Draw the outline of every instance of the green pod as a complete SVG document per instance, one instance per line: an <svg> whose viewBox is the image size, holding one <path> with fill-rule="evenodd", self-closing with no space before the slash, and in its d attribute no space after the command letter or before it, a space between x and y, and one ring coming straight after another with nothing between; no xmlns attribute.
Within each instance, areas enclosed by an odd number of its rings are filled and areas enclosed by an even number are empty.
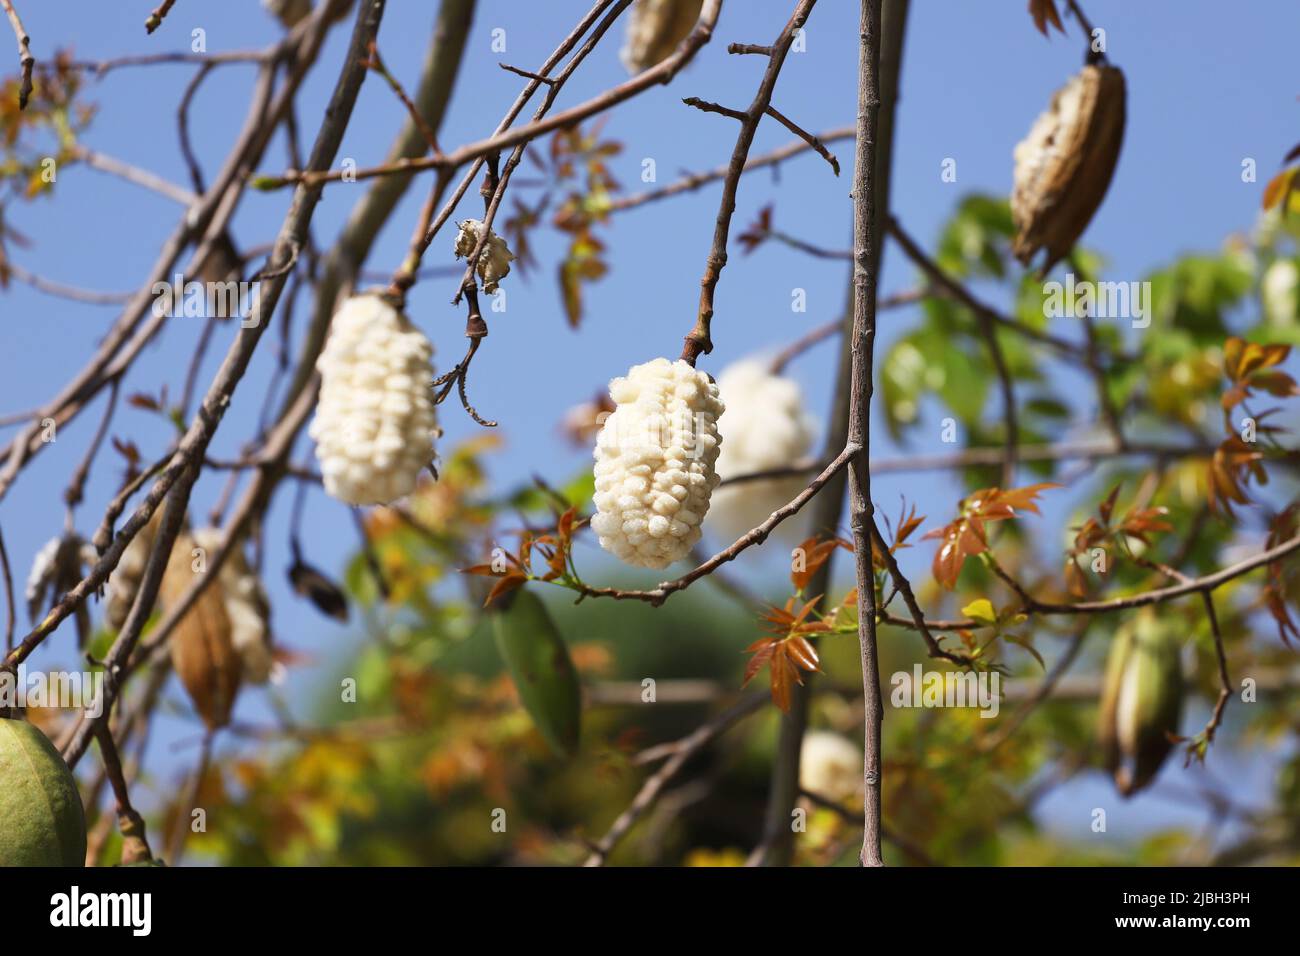
<svg viewBox="0 0 1300 956"><path fill-rule="evenodd" d="M83 867L87 848L86 826L81 798L70 770L56 749L40 729L25 721L0 718L0 866L50 866Z"/></svg>
<svg viewBox="0 0 1300 956"><path fill-rule="evenodd" d="M491 610L497 645L514 682L523 705L548 745L559 755L570 756L577 750L580 732L581 698L578 676L564 641L542 601L529 590L519 589L504 598Z"/></svg>
<svg viewBox="0 0 1300 956"><path fill-rule="evenodd" d="M1177 629L1162 622L1153 610L1146 608L1117 632L1111 647L1100 706L1099 740L1106 768L1112 774L1119 792L1127 798L1150 784L1173 747L1178 732L1183 700L1183 677L1180 659L1181 641Z"/></svg>

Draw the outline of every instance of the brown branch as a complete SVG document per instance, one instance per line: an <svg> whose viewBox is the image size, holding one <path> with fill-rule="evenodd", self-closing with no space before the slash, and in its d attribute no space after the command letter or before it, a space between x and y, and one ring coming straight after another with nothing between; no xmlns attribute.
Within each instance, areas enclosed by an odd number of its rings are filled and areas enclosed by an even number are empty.
<svg viewBox="0 0 1300 956"><path fill-rule="evenodd" d="M436 135L432 129L424 119L419 110L396 77L389 71L380 54L376 42L371 42L365 65L380 75L405 108L412 122L421 133L430 151L436 155L440 153Z"/></svg>
<svg viewBox="0 0 1300 956"><path fill-rule="evenodd" d="M667 783L673 779L690 758L745 717L760 710L770 698L766 693L748 695L674 744L667 759L661 767L647 778L629 805L615 820L603 837L592 845L591 852L584 865L591 867L603 865L612 851L644 814L653 806Z"/></svg>
<svg viewBox="0 0 1300 956"><path fill-rule="evenodd" d="M1019 441L1019 427L1013 379L997 336L997 331L987 312L977 310L976 317L998 379L1002 396L1004 428L1004 457L1002 467L1002 487L1008 489L1016 487L1016 466Z"/></svg>
<svg viewBox="0 0 1300 956"><path fill-rule="evenodd" d="M921 866L937 867L941 865L931 857L915 842L901 835L882 823L881 830L882 837L895 845L905 854ZM800 794L816 805L833 811L849 824L857 826L860 822L857 815L842 804L823 795L801 788Z"/></svg>
<svg viewBox="0 0 1300 956"><path fill-rule="evenodd" d="M405 261L394 276L390 287L401 299L414 284L422 258L437 234L450 217L480 170L487 164L488 169L481 192L485 201L485 212L478 241L468 257L462 280L453 300L457 305L469 284L474 284L474 273L484 249L491 236L491 227L514 169L522 158L527 142L516 145L503 171L498 168L500 151L491 152L475 160L442 210L430 222L430 216L451 178L453 168L440 169ZM599 0L568 34L517 97L511 108L495 129L497 134L507 130L532 96L543 84L551 88L534 114L534 121L540 120L549 110L564 83L627 6L627 0ZM606 11L617 2L617 6L597 25L592 35L555 78L548 77L550 73Z"/></svg>
<svg viewBox="0 0 1300 956"><path fill-rule="evenodd" d="M552 85L556 82L554 78L549 77L542 74L529 71L501 62L497 66L507 71L525 78L531 79L547 85Z"/></svg>
<svg viewBox="0 0 1300 956"><path fill-rule="evenodd" d="M766 109L767 114L779 122L804 141L830 164L836 176L840 176L840 167L837 159L817 136L804 130L769 104Z"/></svg>
<svg viewBox="0 0 1300 956"><path fill-rule="evenodd" d="M25 110L33 89L32 76L36 60L30 52L30 39L11 0L0 0L14 32L17 41L20 65L21 79L18 94L19 110Z"/></svg>
<svg viewBox="0 0 1300 956"><path fill-rule="evenodd" d="M6 600L6 636L5 645L7 654L13 651L16 620L16 609L12 573L2 531L0 529L0 573L2 573Z"/></svg>
<svg viewBox="0 0 1300 956"><path fill-rule="evenodd" d="M557 129L573 125L613 107L656 85L669 83L711 38L722 0L705 0L695 27L672 55L627 81L575 106L541 120L504 130L481 140L466 144L444 155L402 160L349 173L349 181L356 181L438 168L455 169L471 161L533 140ZM259 176L254 184L259 188L272 189L303 182L313 186L341 181L343 170L304 173L289 172L277 177Z"/></svg>
<svg viewBox="0 0 1300 956"><path fill-rule="evenodd" d="M73 154L74 158L99 171L116 176L126 181L155 192L181 205L188 207L198 201L199 197L180 186L170 182L147 170L137 167L96 151L83 147L77 147Z"/></svg>
<svg viewBox="0 0 1300 956"><path fill-rule="evenodd" d="M705 172L690 174L660 188L614 199L609 206L609 212L619 212L688 192L695 191L710 183L725 179L730 169L729 163ZM805 140L797 140L770 152L747 160L741 172L749 172L756 169L778 166L783 161L813 149ZM852 126L845 126L822 132L815 137L820 141L826 143L850 138L855 134Z"/></svg>
<svg viewBox="0 0 1300 956"><path fill-rule="evenodd" d="M123 304L132 298L133 293L104 292L79 288L54 282L34 273L11 261L6 261L6 268L11 276L41 292L57 297L89 304Z"/></svg>
<svg viewBox="0 0 1300 956"><path fill-rule="evenodd" d="M703 100L698 97L691 96L682 99L683 104L705 112L719 114L743 122L747 120L748 114L744 111L732 109L713 102Z"/></svg>
<svg viewBox="0 0 1300 956"><path fill-rule="evenodd" d="M1214 641L1218 674L1220 682L1220 690L1210 717L1202 732L1206 746L1212 743L1216 733L1221 724L1228 699L1233 695L1233 688L1228 669L1223 638L1213 599L1211 589L1202 589L1201 594Z"/></svg>
<svg viewBox="0 0 1300 956"><path fill-rule="evenodd" d="M727 50L728 53L734 55L738 54L743 55L748 54L768 56L769 58L773 53L773 47L766 45L739 43L733 42L728 45Z"/></svg>
<svg viewBox="0 0 1300 956"><path fill-rule="evenodd" d="M700 354L712 352L711 321L714 312L714 295L721 273L727 262L727 248L731 219L735 211L737 189L757 128L770 104L774 89L797 30L802 28L817 0L799 0L794 12L774 43L767 67L753 101L744 114L725 178L711 246L701 284L698 312L694 326L685 338L681 358L693 366Z"/></svg>
<svg viewBox="0 0 1300 956"><path fill-rule="evenodd" d="M788 503L775 511L758 526L743 535L732 544L679 578L661 583L657 588L646 590L630 590L606 587L577 586L582 597L608 597L618 600L640 600L655 606L662 604L669 596L688 587L697 580L737 557L751 546L762 544L776 526L802 509L861 449L859 445L849 444L807 487Z"/></svg>
<svg viewBox="0 0 1300 956"><path fill-rule="evenodd" d="M121 675L152 607L170 550L183 520L190 493L207 448L260 339L270 321L287 280L281 275L264 282L252 320L241 328L185 436L180 440L174 460L150 493L150 499L161 493L171 493L136 599L105 661L105 702L100 721L106 720L118 691ZM347 53L307 163L312 170L328 168L338 149L367 71L361 63L366 48L375 35L384 10L385 0L367 0L360 4ZM296 190L269 261L284 263L306 242L308 229L320 197L319 192L304 187ZM51 613L38 629L47 632L57 623L60 608L65 616L87 595L89 581L106 576L105 566L114 567L126 542L120 534L108 554L98 563L90 576ZM87 748L90 724L84 724L66 757L74 764ZM141 507L131 521L149 520ZM318 19L329 12L328 5L317 10ZM25 642L28 654L39 638ZM74 593L82 592L73 604Z"/></svg>
<svg viewBox="0 0 1300 956"><path fill-rule="evenodd" d="M910 235L904 231L897 219L891 217L888 223L887 230L908 256L926 276L931 285L976 313L997 324L1013 330L1025 337L1050 346L1062 354L1077 359L1082 358L1084 351L1082 347L1076 344L1033 328L1012 317L1001 314L977 299L960 283L947 274L939 265L926 254Z"/></svg>
<svg viewBox="0 0 1300 956"><path fill-rule="evenodd" d="M849 414L849 444L860 449L850 463L849 477L851 521L858 600L858 629L864 698L864 835L860 859L862 866L881 866L881 729L883 710L877 659L877 612L871 534L874 523L868 462L870 443L870 405L873 389L873 351L876 334L877 248L880 241L875 199L876 143L879 108L880 25L882 0L861 0L856 146L853 185L854 234L854 302L852 336L852 367Z"/></svg>
<svg viewBox="0 0 1300 956"><path fill-rule="evenodd" d="M100 61L74 61L67 65L70 69L96 73L100 77L123 67L148 66L171 64L198 64L207 67L236 63L264 63L278 57L267 50L246 50L205 53L177 52L131 55Z"/></svg>
<svg viewBox="0 0 1300 956"><path fill-rule="evenodd" d="M843 329L843 319L835 319L817 327L783 348L774 356L769 365L772 374L781 374L791 361L821 342L832 337ZM924 298L926 294L924 290L909 290L878 300L877 312L893 309L917 302ZM792 473L803 473L815 470L811 465L802 471L797 471ZM742 476L731 480L748 480L750 476Z"/></svg>
<svg viewBox="0 0 1300 956"><path fill-rule="evenodd" d="M871 532L873 539L883 558L894 585L902 596L916 628L926 642L930 658L943 659L962 667L970 666L972 662L969 657L943 649L931 632L909 581L901 572L895 556L880 531L873 517L871 523Z"/></svg>
<svg viewBox="0 0 1300 956"><path fill-rule="evenodd" d="M493 152L487 156L488 172L481 190L485 203L485 212L474 248L469 255L461 285L452 302L458 303L462 294L475 285L475 271L492 235L492 226L514 171L522 160L527 143L520 143L514 148L504 167L498 170L499 154ZM630 5L630 0L616 0L588 37L556 77L533 115L534 122L541 120L549 111L567 80L599 43L617 19Z"/></svg>
<svg viewBox="0 0 1300 956"><path fill-rule="evenodd" d="M107 334L103 336L93 357L0 453L0 498L6 493L23 467L48 444L42 440L41 419L50 418L60 427L74 418L108 382L121 374L169 321L168 315L149 314L156 300L154 285L171 281L179 258L188 246L198 243L183 273L193 274L225 232L242 193L247 169L261 156L323 44L331 18L346 6L348 0L325 0L309 20L272 47L263 61L244 125L216 180L199 204L188 209L162 247L151 271ZM275 90L276 63L283 58L291 64L279 91Z"/></svg>
<svg viewBox="0 0 1300 956"><path fill-rule="evenodd" d="M123 769L118 751L108 727L101 725L96 732L106 776L112 788L117 806L118 825L123 838L121 863L125 865L152 860L152 854L147 841L145 822L132 805Z"/></svg>

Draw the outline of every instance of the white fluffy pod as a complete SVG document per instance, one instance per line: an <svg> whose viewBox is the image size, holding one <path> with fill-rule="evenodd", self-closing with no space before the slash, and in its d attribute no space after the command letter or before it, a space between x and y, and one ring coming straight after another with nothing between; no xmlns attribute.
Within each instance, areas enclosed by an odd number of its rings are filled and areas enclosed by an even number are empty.
<svg viewBox="0 0 1300 956"><path fill-rule="evenodd" d="M242 678L255 685L265 684L270 677L273 663L269 615L269 600L261 582L249 566L242 546L235 543L219 571L216 585L220 591L230 625L230 641L242 664ZM214 554L223 536L218 528L204 528L194 532L194 543L210 555Z"/></svg>
<svg viewBox="0 0 1300 956"><path fill-rule="evenodd" d="M496 293L501 279L510 272L510 263L516 258L510 251L505 240L490 230L488 239L480 253L476 270L482 282L483 291L488 294ZM468 258L473 252L482 235L483 223L472 218L459 222L459 230L453 247L456 258Z"/></svg>
<svg viewBox="0 0 1300 956"><path fill-rule="evenodd" d="M715 382L682 360L657 359L631 368L626 376L610 382L610 396L616 407L604 422L595 447L595 514L590 522L603 547L630 565L660 569L686 556L701 536L700 526L709 507L711 493L719 481L715 468L721 440L717 423L724 410Z"/></svg>
<svg viewBox="0 0 1300 956"><path fill-rule="evenodd" d="M697 21L702 7L702 0L637 0L630 14L625 44L619 56L629 73L636 74L666 59L687 36Z"/></svg>
<svg viewBox="0 0 1300 956"><path fill-rule="evenodd" d="M772 372L768 362L746 358L725 368L718 377L718 388L727 410L720 425L727 437L717 461L717 471L721 480L789 466L811 453L816 432L816 422L806 413L802 391L795 381ZM807 484L806 476L797 476L751 481L719 487L713 497L708 531L731 541L755 527L797 495ZM779 527L793 532L797 516Z"/></svg>
<svg viewBox="0 0 1300 956"><path fill-rule="evenodd" d="M351 296L333 317L327 341L317 364L322 378L315 419L310 428L326 489L333 497L353 505L389 503L413 491L421 471L432 461L437 427L432 395L432 344L387 300L374 292Z"/></svg>
<svg viewBox="0 0 1300 956"><path fill-rule="evenodd" d="M846 800L860 792L863 782L863 754L861 749L848 739L832 732L816 730L806 733L801 746L799 778L801 789L837 802Z"/></svg>

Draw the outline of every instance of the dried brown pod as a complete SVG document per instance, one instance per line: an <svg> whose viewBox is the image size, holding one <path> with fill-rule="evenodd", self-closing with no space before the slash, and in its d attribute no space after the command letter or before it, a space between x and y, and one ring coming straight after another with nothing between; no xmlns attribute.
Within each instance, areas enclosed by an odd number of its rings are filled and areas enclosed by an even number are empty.
<svg viewBox="0 0 1300 956"><path fill-rule="evenodd" d="M232 630L220 579L205 588L193 606L177 624L170 638L172 663L195 708L210 729L225 726L229 721L242 675L242 661L232 642ZM206 551L196 546L193 536L187 533L177 537L159 590L163 606L172 606L181 599L198 575L206 573Z"/></svg>
<svg viewBox="0 0 1300 956"><path fill-rule="evenodd" d="M1069 253L1100 205L1112 179L1124 134L1126 93L1124 76L1118 68L1107 64L1089 64L1055 93L1048 110L1039 116L1027 136L1014 148L1015 167L1011 209L1017 232L1013 245L1013 254L1026 265L1044 248L1047 256L1039 274L1045 274L1056 262Z"/></svg>
<svg viewBox="0 0 1300 956"><path fill-rule="evenodd" d="M688 35L698 19L703 0L637 0L629 18L625 45L620 53L621 60L629 73L636 74L666 59Z"/></svg>

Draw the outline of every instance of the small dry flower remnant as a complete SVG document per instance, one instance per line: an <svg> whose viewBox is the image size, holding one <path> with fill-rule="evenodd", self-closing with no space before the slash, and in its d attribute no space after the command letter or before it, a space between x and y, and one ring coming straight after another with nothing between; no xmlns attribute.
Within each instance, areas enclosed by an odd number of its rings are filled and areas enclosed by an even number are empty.
<svg viewBox="0 0 1300 956"><path fill-rule="evenodd" d="M353 505L388 504L410 493L434 455L434 439L438 432L430 385L433 379L431 343L388 299L374 292L349 297L332 319L329 336L317 365L322 377L316 416L310 427L327 492L335 498Z"/></svg>
<svg viewBox="0 0 1300 956"><path fill-rule="evenodd" d="M1040 273L1045 275L1055 263L1068 254L1095 214L1108 189L1117 162L1124 133L1126 92L1124 76L1118 68L1105 64L1089 64L1054 95L1048 110L1041 114L1014 151L1015 168L1011 207L1016 229L1012 252L1026 266L1042 249L1047 251Z"/></svg>
<svg viewBox="0 0 1300 956"><path fill-rule="evenodd" d="M687 556L701 536L701 526L719 480L715 467L721 443L717 423L724 410L717 384L682 360L657 359L631 368L626 376L612 380L609 393L616 406L603 425L595 447L595 503L597 511L590 522L603 547L630 565L659 569Z"/></svg>
<svg viewBox="0 0 1300 956"><path fill-rule="evenodd" d="M717 470L721 480L788 467L810 454L817 426L805 407L802 391L792 379L772 373L766 363L748 358L727 367L717 376L720 396L727 409L720 424L727 437L718 457ZM806 475L797 475L746 481L720 487L713 496L709 530L728 540L733 540L757 525L796 496L807 485ZM798 516L780 526L785 535L798 534Z"/></svg>
<svg viewBox="0 0 1300 956"><path fill-rule="evenodd" d="M506 241L490 229L488 238L479 255L476 270L485 293L494 295L499 287L499 283L510 271L510 263L516 258L509 249ZM476 219L467 219L459 223L459 230L454 243L454 252L457 259L470 257L483 236L484 224Z"/></svg>
<svg viewBox="0 0 1300 956"><path fill-rule="evenodd" d="M666 59L689 34L699 16L703 0L636 0L629 18L625 44L620 53L620 58L629 73L636 74Z"/></svg>

